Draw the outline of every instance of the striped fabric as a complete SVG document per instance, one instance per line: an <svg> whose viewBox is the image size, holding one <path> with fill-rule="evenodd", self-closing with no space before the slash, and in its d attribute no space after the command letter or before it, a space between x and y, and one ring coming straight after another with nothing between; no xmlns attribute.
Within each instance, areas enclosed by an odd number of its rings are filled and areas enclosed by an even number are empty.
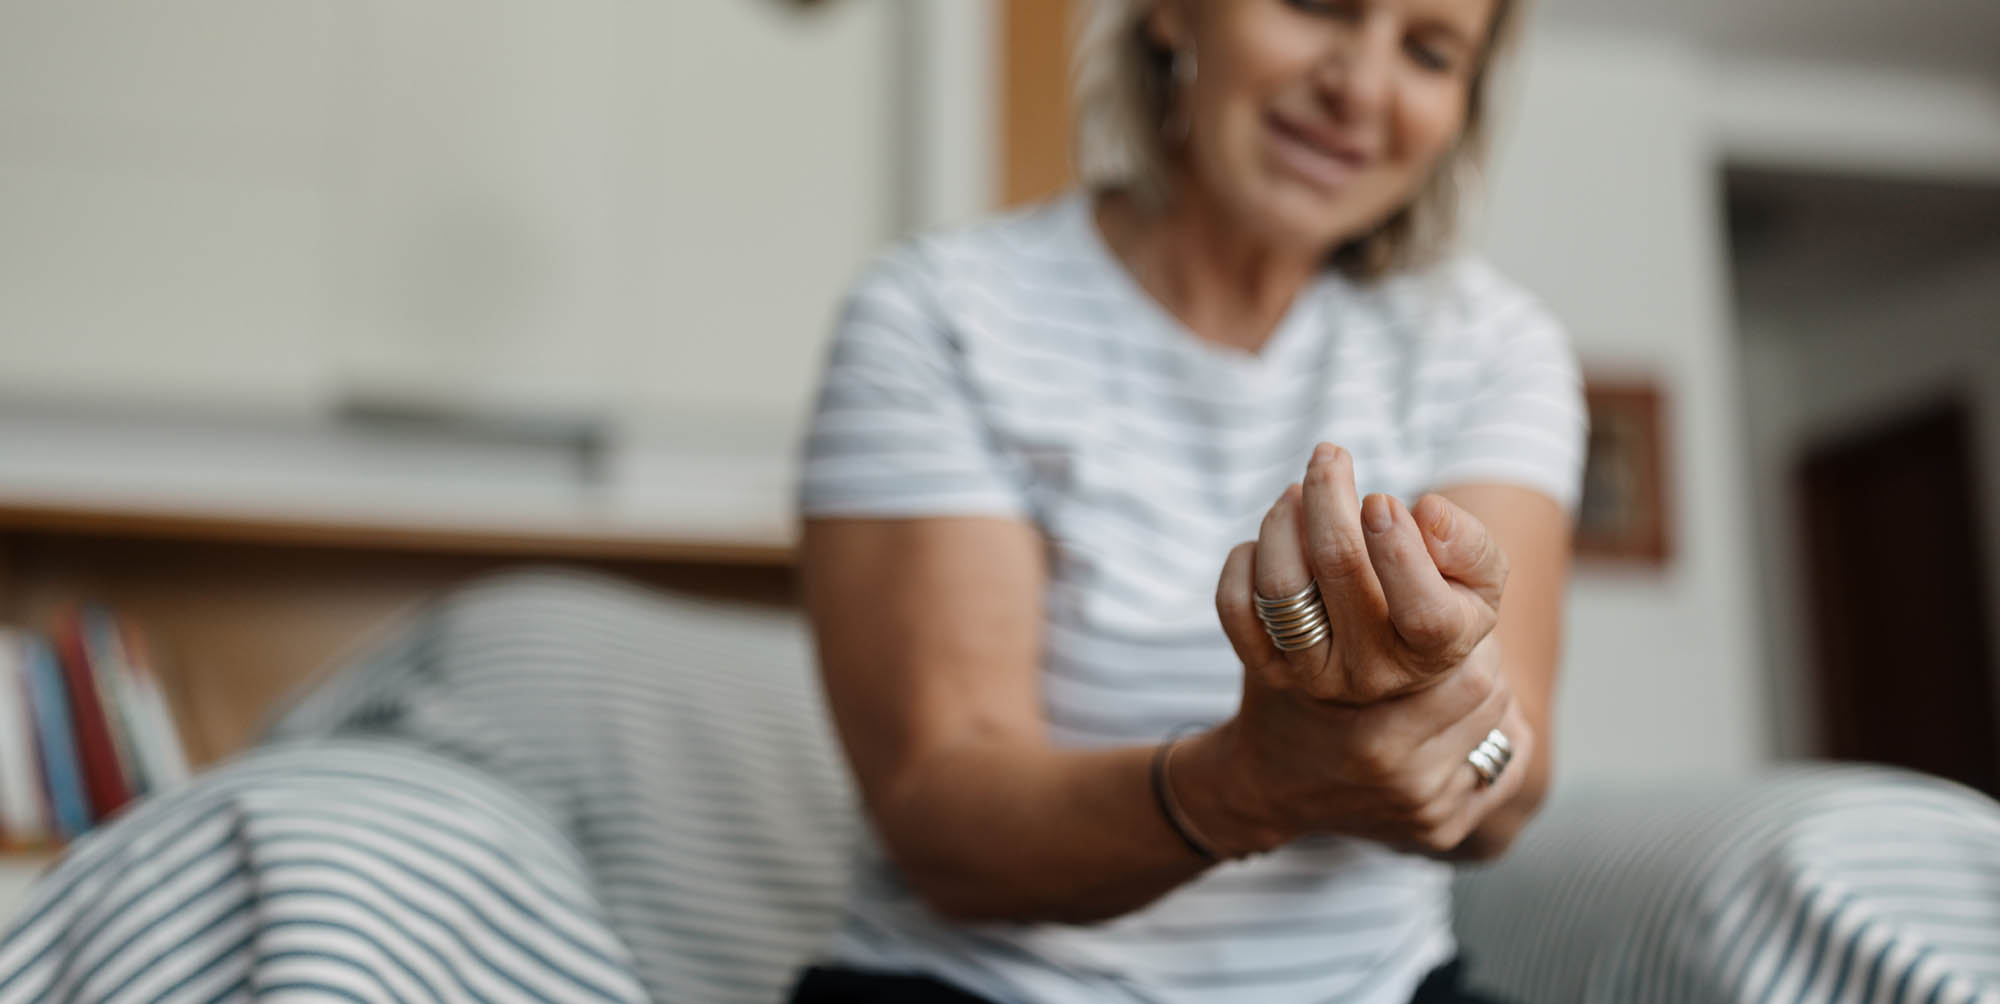
<svg viewBox="0 0 2000 1004"><path fill-rule="evenodd" d="M1584 422L1577 370L1562 330L1533 299L1479 263L1464 260L1368 287L1328 274L1306 289L1258 355L1220 348L1191 334L1139 289L1098 237L1082 194L969 230L920 239L888 253L855 287L836 331L805 453L800 502L808 517L1004 516L1033 522L1050 548L1040 695L1050 740L1069 749L1151 745L1186 723L1213 724L1235 712L1242 672L1212 609L1216 578L1231 546L1255 537L1261 517L1321 439L1352 451L1360 490L1415 498L1427 489L1465 482L1516 482L1573 505L1579 488ZM833 957L848 964L939 975L1006 1004L1118 1001L1405 1001L1426 971L1451 956L1446 867L1359 841L1321 838L1213 870L1144 909L1101 925L950 926L927 911L878 849L868 847Z"/></svg>
<svg viewBox="0 0 2000 1004"><path fill-rule="evenodd" d="M0 945L0 1002L196 1002L242 1000L518 1000L634 1003L646 999L626 946L613 934L581 858L530 803L475 771L401 743L345 741L304 748L266 750L138 807L109 828L83 838L38 888L13 932Z"/></svg>
<svg viewBox="0 0 2000 1004"><path fill-rule="evenodd" d="M276 743L138 806L71 849L0 942L0 1004L241 1000L774 1002L837 919L854 815L810 675L809 654L796 616L662 596L587 575L536 573L489 579L428 605L319 686L274 728ZM1507 861L1461 879L1457 922L1476 982L1525 1003L1986 1002L2000 1000L2000 806L1950 784L1880 769L1811 768L1736 787L1646 793L1583 792L1557 799Z"/></svg>
<svg viewBox="0 0 2000 1004"><path fill-rule="evenodd" d="M1458 883L1458 921L1469 942L1472 984L1523 1001L1599 1004L1970 1004L2000 1004L2000 804L1950 783L1883 767L1795 767L1740 785L1640 792L1599 790L1560 797L1502 865L1469 873Z"/></svg>
<svg viewBox="0 0 2000 1004"><path fill-rule="evenodd" d="M795 615L668 596L578 572L510 574L462 588L418 611L313 690L270 731L277 744L137 812L78 846L40 890L40 906L0 944L0 1004L68 998L146 1001L177 979L190 981L166 1000L230 999L316 978L332 988L298 995L311 999L562 1001L636 1000L771 1004L825 936L842 893L855 825L851 786L831 747L803 627ZM350 905L336 895L379 884L391 892L441 869L453 884L501 889L440 906L444 891L398 903ZM131 972L147 974L120 995L99 997ZM289 891L322 879L329 892L313 900ZM425 851L406 851L372 827Z"/></svg>
<svg viewBox="0 0 2000 1004"><path fill-rule="evenodd" d="M821 944L844 889L856 823L851 783L833 750L805 628L795 613L655 593L591 575L543 572L496 578L452 593L363 660L320 686L273 729L278 738L303 738L361 731L403 736L492 774L539 805L592 868L596 892L614 929L635 949L639 975L655 1001L766 1004L779 998L801 962Z"/></svg>

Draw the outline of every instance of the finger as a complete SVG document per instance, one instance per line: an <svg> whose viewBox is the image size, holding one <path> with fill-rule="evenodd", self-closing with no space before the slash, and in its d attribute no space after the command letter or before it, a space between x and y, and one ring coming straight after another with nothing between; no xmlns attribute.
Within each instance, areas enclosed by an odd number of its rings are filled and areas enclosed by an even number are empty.
<svg viewBox="0 0 2000 1004"><path fill-rule="evenodd" d="M1422 668L1439 671L1458 665L1490 629L1491 611L1452 587L1439 572L1422 533L1409 511L1397 500L1385 494L1372 494L1362 503L1362 520L1369 557L1387 604L1390 623Z"/></svg>
<svg viewBox="0 0 2000 1004"><path fill-rule="evenodd" d="M1467 811L1474 826L1497 808L1513 800L1530 778L1530 768L1535 757L1539 755L1538 737L1529 726L1518 701L1509 701L1499 722L1496 726L1507 738L1513 749L1513 755L1500 775L1493 784L1476 790L1467 801Z"/></svg>
<svg viewBox="0 0 2000 1004"><path fill-rule="evenodd" d="M1507 574L1507 562L1503 550L1482 522L1461 507L1441 495L1427 494L1413 507L1412 516L1422 532L1436 568L1445 576L1469 587L1494 610L1498 609Z"/></svg>
<svg viewBox="0 0 2000 1004"><path fill-rule="evenodd" d="M1313 579L1305 558L1301 520L1301 488L1295 484L1289 486L1267 513L1262 524L1254 555L1254 579L1257 595L1272 600L1293 596L1311 584ZM1326 643L1322 641L1306 650L1286 652L1287 657L1298 663L1317 665L1323 661L1315 650Z"/></svg>
<svg viewBox="0 0 2000 1004"><path fill-rule="evenodd" d="M1378 623L1385 612L1381 587L1371 566L1363 530L1351 455L1344 449L1322 443L1316 448L1306 474L1302 495L1308 560L1337 631L1368 623Z"/></svg>
<svg viewBox="0 0 2000 1004"><path fill-rule="evenodd" d="M1238 657L1246 667L1264 666L1279 657L1279 652L1270 640L1256 614L1253 599L1256 543L1245 541L1232 549L1226 560L1218 582L1216 601L1217 612L1223 629Z"/></svg>
<svg viewBox="0 0 2000 1004"><path fill-rule="evenodd" d="M1480 776L1470 763L1470 756L1495 728L1502 728L1508 710L1517 703L1512 691L1503 685L1489 689L1478 703L1419 747L1416 756L1438 765L1445 789L1463 800L1480 788Z"/></svg>
<svg viewBox="0 0 2000 1004"><path fill-rule="evenodd" d="M1398 717L1409 725L1400 735L1412 756L1432 745L1447 731L1494 701L1497 693L1503 706L1511 691L1504 676L1499 638L1490 636L1478 644L1471 655L1455 669L1438 677L1425 689L1391 699L1389 705L1399 709Z"/></svg>
<svg viewBox="0 0 2000 1004"><path fill-rule="evenodd" d="M1430 790L1431 815L1443 846L1456 846L1498 802L1488 796L1496 790L1514 790L1520 779L1512 775L1513 763L1506 766L1491 785L1487 785L1470 757L1495 727L1504 727L1508 710L1517 704L1512 694L1504 687L1492 691L1472 712L1454 723L1417 751L1416 756L1435 765Z"/></svg>

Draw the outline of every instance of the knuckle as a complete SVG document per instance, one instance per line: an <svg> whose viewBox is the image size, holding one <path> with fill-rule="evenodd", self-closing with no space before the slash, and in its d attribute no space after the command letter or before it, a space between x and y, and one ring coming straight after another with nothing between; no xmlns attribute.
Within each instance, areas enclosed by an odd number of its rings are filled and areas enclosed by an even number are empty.
<svg viewBox="0 0 2000 1004"><path fill-rule="evenodd" d="M1216 606L1219 617L1226 624L1241 623L1244 618L1254 616L1254 610L1249 600L1238 591L1225 589L1219 589L1216 596Z"/></svg>
<svg viewBox="0 0 2000 1004"><path fill-rule="evenodd" d="M1506 686L1499 659L1471 659L1463 660L1463 672L1473 695L1482 702L1503 694Z"/></svg>
<svg viewBox="0 0 2000 1004"><path fill-rule="evenodd" d="M1421 807L1406 790L1395 786L1383 786L1377 793L1378 812L1385 818L1391 820L1404 829L1421 829L1415 822Z"/></svg>
<svg viewBox="0 0 2000 1004"><path fill-rule="evenodd" d="M1280 520L1288 517L1289 501L1289 494L1281 498L1268 509L1261 521L1260 526L1263 533L1268 535L1274 532Z"/></svg>
<svg viewBox="0 0 2000 1004"><path fill-rule="evenodd" d="M1308 698L1318 701L1333 703L1344 702L1349 699L1349 691L1339 682L1340 674L1331 672L1317 672L1307 678L1301 688Z"/></svg>
<svg viewBox="0 0 2000 1004"><path fill-rule="evenodd" d="M1248 605L1248 599L1237 584L1248 579L1247 572L1254 558L1255 542L1243 542L1233 548L1225 560L1222 571L1218 578L1215 595L1218 610Z"/></svg>
<svg viewBox="0 0 2000 1004"><path fill-rule="evenodd" d="M1384 801L1396 813L1415 824L1423 825L1432 812L1431 801L1419 782L1406 776L1398 779L1385 789Z"/></svg>
<svg viewBox="0 0 2000 1004"><path fill-rule="evenodd" d="M1351 675L1345 688L1344 695L1347 699L1359 704L1372 704L1401 693L1411 685L1414 674L1405 671L1391 672L1375 670Z"/></svg>
<svg viewBox="0 0 2000 1004"><path fill-rule="evenodd" d="M1453 632L1433 650L1436 658L1441 667L1448 668L1467 663L1471 658L1478 644L1478 639L1463 632Z"/></svg>
<svg viewBox="0 0 2000 1004"><path fill-rule="evenodd" d="M1365 565L1365 548L1344 539L1315 546L1308 557L1309 565L1314 574L1322 583L1333 584L1348 582L1357 578Z"/></svg>
<svg viewBox="0 0 2000 1004"><path fill-rule="evenodd" d="M1449 540L1453 535L1455 520L1453 513L1455 506L1443 495L1434 492L1423 495L1413 507L1412 511L1420 523L1430 528L1433 536L1440 540Z"/></svg>
<svg viewBox="0 0 2000 1004"><path fill-rule="evenodd" d="M1419 842L1425 850L1438 855L1450 852L1463 842L1466 832L1461 825L1454 821L1424 828L1419 837Z"/></svg>
<svg viewBox="0 0 2000 1004"><path fill-rule="evenodd" d="M1498 626L1498 612L1482 604L1478 604L1479 609L1474 618L1473 630L1469 633L1472 639L1471 648L1476 648L1478 643L1485 640Z"/></svg>
<svg viewBox="0 0 2000 1004"><path fill-rule="evenodd" d="M1424 602L1399 611L1395 620L1398 631L1412 648L1428 653L1441 652L1457 644L1462 631L1451 611L1441 604Z"/></svg>
<svg viewBox="0 0 2000 1004"><path fill-rule="evenodd" d="M1354 765L1358 774L1368 782L1394 787L1391 783L1395 776L1400 758L1383 740L1373 740L1362 744L1354 756Z"/></svg>
<svg viewBox="0 0 2000 1004"><path fill-rule="evenodd" d="M1449 830L1454 820L1455 814L1450 807L1440 802L1433 801L1425 804L1414 817L1415 824L1424 831L1435 833Z"/></svg>

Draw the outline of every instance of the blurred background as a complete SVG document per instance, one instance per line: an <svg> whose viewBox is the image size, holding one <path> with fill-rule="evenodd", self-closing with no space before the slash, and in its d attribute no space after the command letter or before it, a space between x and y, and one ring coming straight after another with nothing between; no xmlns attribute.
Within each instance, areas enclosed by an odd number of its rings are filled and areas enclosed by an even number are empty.
<svg viewBox="0 0 2000 1004"><path fill-rule="evenodd" d="M104 602L150 633L181 730L197 764L240 746L269 703L411 595L486 567L526 560L588 561L640 576L782 601L790 546L790 458L836 298L869 254L897 236L1056 193L1068 174L1063 0L178 0L0 0L0 617L32 629L65 603ZM1561 723L1563 777L1606 779L1743 773L1777 759L1828 755L1898 762L1997 789L2000 500L2000 7L1989 0L1545 0L1507 79L1486 197L1469 240L1547 300L1571 328L1601 409L1582 562L1571 591Z"/></svg>

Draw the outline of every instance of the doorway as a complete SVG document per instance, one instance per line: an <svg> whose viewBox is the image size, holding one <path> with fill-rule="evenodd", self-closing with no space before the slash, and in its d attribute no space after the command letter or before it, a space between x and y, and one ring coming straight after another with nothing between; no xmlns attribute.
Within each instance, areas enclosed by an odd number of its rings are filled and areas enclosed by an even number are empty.
<svg viewBox="0 0 2000 1004"><path fill-rule="evenodd" d="M1781 758L1824 757L1889 763L1950 778L2000 796L2000 594L2000 511L1988 500L2000 500L2000 182L1736 168L1725 173L1748 464L1761 579L1759 600L1776 715L1774 751Z"/></svg>
<svg viewBox="0 0 2000 1004"><path fill-rule="evenodd" d="M1799 471L1800 524L1804 532L1823 752L1836 758L1907 766L2000 796L2000 738L1996 738L1990 647L1984 621L1987 595L1975 499L1972 411L1963 401L1954 400L1821 444L1806 454Z"/></svg>

